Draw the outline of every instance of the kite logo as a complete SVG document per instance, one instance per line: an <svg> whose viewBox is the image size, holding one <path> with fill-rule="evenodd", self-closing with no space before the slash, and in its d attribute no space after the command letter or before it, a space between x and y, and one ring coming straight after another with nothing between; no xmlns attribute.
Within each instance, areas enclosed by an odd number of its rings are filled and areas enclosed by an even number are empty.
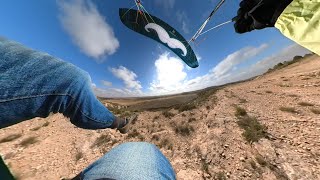
<svg viewBox="0 0 320 180"><path fill-rule="evenodd" d="M145 26L145 30L148 32L150 32L150 29L152 29L157 32L157 34L160 40L161 41L165 44L166 44L171 48L173 49L176 48L180 49L183 53L182 56L186 56L187 54L187 50L184 44L182 43L178 40L170 37L166 30L157 24L153 23L150 23Z"/></svg>

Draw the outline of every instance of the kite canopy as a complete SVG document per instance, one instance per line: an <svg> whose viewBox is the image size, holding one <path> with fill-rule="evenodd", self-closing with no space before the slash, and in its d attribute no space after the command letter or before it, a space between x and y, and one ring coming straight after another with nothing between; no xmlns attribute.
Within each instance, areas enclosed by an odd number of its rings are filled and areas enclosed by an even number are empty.
<svg viewBox="0 0 320 180"><path fill-rule="evenodd" d="M189 67L195 68L199 66L196 55L189 44L181 34L179 33L172 27L158 18L149 14L146 12L138 10L123 8L119 8L119 14L120 18L124 25L125 25L129 28L134 31L157 41L170 49L184 61Z"/></svg>

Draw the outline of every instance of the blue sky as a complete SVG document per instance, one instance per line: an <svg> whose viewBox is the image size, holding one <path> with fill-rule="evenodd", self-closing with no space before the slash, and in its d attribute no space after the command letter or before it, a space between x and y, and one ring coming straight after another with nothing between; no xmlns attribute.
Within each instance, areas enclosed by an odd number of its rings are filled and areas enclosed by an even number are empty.
<svg viewBox="0 0 320 180"><path fill-rule="evenodd" d="M228 24L199 37L197 44L191 44L198 57L200 66L195 69L190 69L170 50L156 42L130 30L123 25L118 16L118 8L131 8L134 4L134 0L48 0L44 1L34 0L23 1L19 0L0 1L0 36L19 42L31 48L45 52L69 62L89 72L92 79L92 85L97 95L111 97L141 96L171 94L200 89L210 86L218 85L251 77L262 73L279 62L290 59L295 55L302 55L309 52L287 39L274 28L270 28L239 35L235 33L232 24ZM146 0L142 2L148 12L160 18L171 25L187 39L190 39L218 2L218 0L204 0L200 1L188 0ZM209 23L207 29L230 19L235 16L239 1L227 0Z"/></svg>

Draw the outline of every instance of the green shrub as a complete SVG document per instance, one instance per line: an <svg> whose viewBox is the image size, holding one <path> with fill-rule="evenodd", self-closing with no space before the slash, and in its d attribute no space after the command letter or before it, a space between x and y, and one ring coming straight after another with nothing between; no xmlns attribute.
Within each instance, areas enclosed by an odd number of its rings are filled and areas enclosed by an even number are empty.
<svg viewBox="0 0 320 180"><path fill-rule="evenodd" d="M244 130L243 134L242 134L247 141L251 143L252 142L256 142L263 138L267 137L266 133L267 127L264 125L260 124L256 118L245 115L247 116L238 117L238 119L237 124Z"/></svg>
<svg viewBox="0 0 320 180"><path fill-rule="evenodd" d="M243 108L238 106L234 107L236 108L235 116L237 117L246 116L247 114L246 110Z"/></svg>

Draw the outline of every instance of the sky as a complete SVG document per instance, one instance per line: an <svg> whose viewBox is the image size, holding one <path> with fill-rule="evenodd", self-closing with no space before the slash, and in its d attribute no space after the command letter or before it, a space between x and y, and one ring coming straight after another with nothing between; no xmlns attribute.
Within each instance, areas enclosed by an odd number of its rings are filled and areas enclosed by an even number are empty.
<svg viewBox="0 0 320 180"><path fill-rule="evenodd" d="M48 53L81 68L90 74L92 82L92 87L96 95L106 97L126 97L149 96L173 94L196 90L249 78L263 73L271 67L280 62L292 59L296 55L303 55L310 52L286 38L275 28L268 28L243 34L235 33L232 23L220 27L198 38L196 42L191 45L199 60L199 67L194 69L190 68L169 49L155 41L132 31L123 25L118 14L119 8L134 8L134 0L30 0L26 1L16 0L0 1L0 36L19 42L30 48ZM150 14L158 17L172 26L187 39L191 38L218 2L218 0L203 0L199 1L189 0L144 0L142 4ZM207 25L206 29L229 20L235 16L238 8L239 0L226 0L226 2Z"/></svg>

